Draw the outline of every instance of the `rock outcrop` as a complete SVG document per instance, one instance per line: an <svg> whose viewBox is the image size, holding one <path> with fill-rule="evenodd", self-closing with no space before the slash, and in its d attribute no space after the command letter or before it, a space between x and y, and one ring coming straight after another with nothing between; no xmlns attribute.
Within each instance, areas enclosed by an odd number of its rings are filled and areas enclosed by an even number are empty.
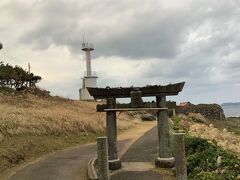
<svg viewBox="0 0 240 180"><path fill-rule="evenodd" d="M197 104L199 105L182 106L177 106L176 111L179 114L184 114L188 115L190 113L199 113L203 116L208 119L215 120L225 120L225 117L224 112L221 106L217 104Z"/></svg>

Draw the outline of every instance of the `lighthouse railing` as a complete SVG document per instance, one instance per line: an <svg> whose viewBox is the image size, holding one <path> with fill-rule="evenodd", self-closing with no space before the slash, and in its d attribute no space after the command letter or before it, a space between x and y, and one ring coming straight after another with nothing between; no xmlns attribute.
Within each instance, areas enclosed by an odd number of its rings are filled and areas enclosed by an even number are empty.
<svg viewBox="0 0 240 180"><path fill-rule="evenodd" d="M85 42L87 43L82 43L82 49L88 48L93 49L94 47L92 43L91 43Z"/></svg>

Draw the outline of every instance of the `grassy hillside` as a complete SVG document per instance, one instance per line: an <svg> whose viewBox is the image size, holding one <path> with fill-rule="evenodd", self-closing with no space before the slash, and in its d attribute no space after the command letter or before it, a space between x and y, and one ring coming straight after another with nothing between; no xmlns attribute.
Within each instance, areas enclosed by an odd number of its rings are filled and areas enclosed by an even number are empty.
<svg viewBox="0 0 240 180"><path fill-rule="evenodd" d="M8 92L1 90L0 93L0 172L5 170L20 163L35 157L66 147L93 141L99 135L104 133L105 127L105 113L96 113L96 102L84 102L57 97L53 97L43 94L34 95L26 92L20 93L14 91ZM118 116L118 126L119 130L127 129L133 126L135 121L133 117L123 113Z"/></svg>
<svg viewBox="0 0 240 180"><path fill-rule="evenodd" d="M181 119L180 123L183 127L187 128L190 134L196 137L200 137L204 139L207 139L211 141L213 140L217 142L217 145L221 146L224 149L232 151L240 157L240 137L238 133L238 131L234 131L233 125L231 126L227 126L227 124L232 124L231 120L222 121L212 120L205 119L201 114L190 113L188 116L185 115L181 115L177 116ZM234 127L238 127L237 123Z"/></svg>
<svg viewBox="0 0 240 180"><path fill-rule="evenodd" d="M172 127L175 131L182 130L186 133L185 140L186 149L187 165L188 179L210 180L223 179L240 179L240 139L239 135L232 131L233 129L229 129L223 128L226 121L215 121L204 118L201 114L189 113L189 115L185 115L181 114L172 118ZM220 126L220 122L224 123Z"/></svg>

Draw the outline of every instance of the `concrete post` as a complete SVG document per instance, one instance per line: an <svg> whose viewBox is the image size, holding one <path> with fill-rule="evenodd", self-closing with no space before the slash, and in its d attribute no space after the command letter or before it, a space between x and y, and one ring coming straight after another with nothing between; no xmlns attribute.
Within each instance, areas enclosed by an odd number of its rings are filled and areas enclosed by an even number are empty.
<svg viewBox="0 0 240 180"><path fill-rule="evenodd" d="M98 179L101 180L108 180L109 178L109 174L108 176L109 172L108 161L107 142L107 138L105 137L100 137L98 138L97 139L97 152L98 158L97 162L98 168Z"/></svg>
<svg viewBox="0 0 240 180"><path fill-rule="evenodd" d="M175 108L172 109L173 112L173 116L176 116L176 112Z"/></svg>
<svg viewBox="0 0 240 180"><path fill-rule="evenodd" d="M157 113L157 122L158 130L159 148L159 156L155 161L156 168L157 167L159 167L170 168L174 166L174 158L172 157L170 145L170 136L169 129L168 114L167 110L159 110ZM157 107L164 108L166 108L166 96L157 96L156 99L157 103Z"/></svg>
<svg viewBox="0 0 240 180"><path fill-rule="evenodd" d="M174 149L175 161L176 175L176 179L179 180L187 180L187 170L186 163L185 150L184 133L174 133Z"/></svg>
<svg viewBox="0 0 240 180"><path fill-rule="evenodd" d="M106 114L106 120L107 120L106 124L108 145L109 164L109 169L112 170L116 170L120 168L121 168L121 162L118 157L117 146L117 128L116 115L116 111L108 111ZM116 104L116 99L114 98L108 98L107 101L107 107L112 109L115 108Z"/></svg>

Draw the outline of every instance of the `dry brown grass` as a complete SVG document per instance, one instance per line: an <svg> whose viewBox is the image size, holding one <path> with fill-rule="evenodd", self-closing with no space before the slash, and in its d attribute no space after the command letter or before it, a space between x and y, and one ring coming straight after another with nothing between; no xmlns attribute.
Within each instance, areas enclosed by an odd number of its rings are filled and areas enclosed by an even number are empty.
<svg viewBox="0 0 240 180"><path fill-rule="evenodd" d="M86 143L95 140L96 136L103 133L105 130L105 113L96 113L96 102L84 102L66 99L58 97L40 97L30 94L20 94L16 95L8 93L4 94L0 92L0 173L16 165L28 160L53 151L78 144ZM133 117L122 112L118 117L118 130L123 130L133 127L137 120Z"/></svg>
<svg viewBox="0 0 240 180"><path fill-rule="evenodd" d="M240 156L240 137L231 132L228 132L226 129L220 130L217 128L216 128L211 124L208 126L204 124L194 124L190 126L190 133L195 136L210 140L215 140L219 146L223 147L225 149L230 150Z"/></svg>
<svg viewBox="0 0 240 180"><path fill-rule="evenodd" d="M1 114L0 119L0 137L8 135L34 135L38 136L43 135L58 135L72 133L89 132L96 133L100 133L104 131L105 127L105 113L96 113L96 102L86 102L76 101L60 98L55 97L45 98L40 98L29 93L26 97L18 98L10 96L0 97L0 110ZM129 119L129 117L125 114L121 114L119 117L119 129L125 129L130 127L134 124Z"/></svg>
<svg viewBox="0 0 240 180"><path fill-rule="evenodd" d="M210 140L210 141L214 140L218 143L216 144L227 150L229 150L240 156L240 136L231 131L226 129L227 128L217 128L213 121L206 120L205 118L198 114L197 114L192 113L187 116L185 115L179 115L180 121L180 122L183 126L188 128L191 135L202 138ZM196 123L196 122L200 122L201 123ZM218 124L220 123L222 122L218 122ZM225 123L227 122L223 122L221 123Z"/></svg>

